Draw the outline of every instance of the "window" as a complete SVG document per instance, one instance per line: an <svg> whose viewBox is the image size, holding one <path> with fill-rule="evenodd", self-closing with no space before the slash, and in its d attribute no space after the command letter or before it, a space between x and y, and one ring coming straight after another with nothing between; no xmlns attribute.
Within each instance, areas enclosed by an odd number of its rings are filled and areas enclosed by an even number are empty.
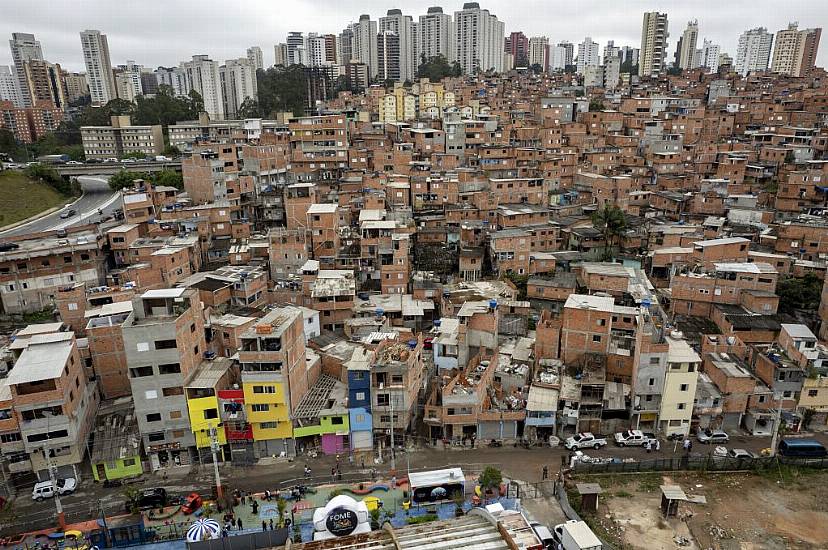
<svg viewBox="0 0 828 550"><path fill-rule="evenodd" d="M593 335L592 337L592 341L598 343L600 343L602 339L602 336L600 335Z"/></svg>
<svg viewBox="0 0 828 550"><path fill-rule="evenodd" d="M182 414L181 411L177 410L172 410L174 411L170 411L169 415L170 419L178 419L182 418Z"/></svg>
<svg viewBox="0 0 828 550"><path fill-rule="evenodd" d="M136 344L136 348L138 352L144 352L149 351L149 344L145 342L140 342Z"/></svg>
<svg viewBox="0 0 828 550"><path fill-rule="evenodd" d="M361 401L365 399L365 392L356 392L355 394L355 398L357 401Z"/></svg>
<svg viewBox="0 0 828 550"><path fill-rule="evenodd" d="M123 466L126 467L130 467L135 466L136 462L136 458L127 458L123 460Z"/></svg>
<svg viewBox="0 0 828 550"><path fill-rule="evenodd" d="M378 394L377 397L377 405L380 406L388 406L390 403L390 398L389 394Z"/></svg>
<svg viewBox="0 0 828 550"><path fill-rule="evenodd" d="M18 432L9 433L0 435L0 442L5 443L17 442L22 440L22 435Z"/></svg>
<svg viewBox="0 0 828 550"><path fill-rule="evenodd" d="M364 380L366 374L362 371L355 371L357 372L353 372L352 377L353 380Z"/></svg>
<svg viewBox="0 0 828 550"><path fill-rule="evenodd" d="M156 422L161 421L161 414L159 413L151 413L146 415L146 421L149 422Z"/></svg>
<svg viewBox="0 0 828 550"><path fill-rule="evenodd" d="M169 340L161 340L155 341L155 350L169 349L173 349L177 348L175 339L171 339Z"/></svg>
<svg viewBox="0 0 828 550"><path fill-rule="evenodd" d="M278 427L278 423L276 422L264 422L260 423L260 428L263 429L274 429Z"/></svg>
<svg viewBox="0 0 828 550"><path fill-rule="evenodd" d="M215 408L209 408L211 409L206 409L203 411L204 417L204 419L214 419L218 418L218 410Z"/></svg>
<svg viewBox="0 0 828 550"><path fill-rule="evenodd" d="M253 386L253 394L272 394L276 393L276 388L273 386Z"/></svg>
<svg viewBox="0 0 828 550"><path fill-rule="evenodd" d="M163 441L165 438L164 432L154 432L156 433L151 433L147 435L147 437L148 441L153 442Z"/></svg>
<svg viewBox="0 0 828 550"><path fill-rule="evenodd" d="M173 364L163 364L159 365L159 374L173 374L181 372L180 364L175 363Z"/></svg>
<svg viewBox="0 0 828 550"><path fill-rule="evenodd" d="M603 319L597 319L597 325L600 326L605 326L606 324L606 319L601 318Z"/></svg>
<svg viewBox="0 0 828 550"><path fill-rule="evenodd" d="M685 410L686 408L686 403L678 403L677 405L677 409L680 410Z"/></svg>
<svg viewBox="0 0 828 550"><path fill-rule="evenodd" d="M269 411L271 405L267 404L253 404L252 407L252 412L265 412Z"/></svg>
<svg viewBox="0 0 828 550"><path fill-rule="evenodd" d="M332 417L331 420L331 424L334 425L343 425L344 423L344 421L342 417Z"/></svg>
<svg viewBox="0 0 828 550"><path fill-rule="evenodd" d="M181 429L177 429L172 431L172 436L175 438L181 438L185 436L186 430Z"/></svg>
<svg viewBox="0 0 828 550"><path fill-rule="evenodd" d="M152 366L144 366L140 367L134 367L129 369L130 375L131 378L135 378L151 376L153 375L153 370Z"/></svg>
<svg viewBox="0 0 828 550"><path fill-rule="evenodd" d="M660 363L660 357L650 357L649 362L650 365L659 365Z"/></svg>
<svg viewBox="0 0 828 550"><path fill-rule="evenodd" d="M146 390L145 393L145 399L148 400L155 399L159 396L158 395L156 390Z"/></svg>
<svg viewBox="0 0 828 550"><path fill-rule="evenodd" d="M681 384L680 387L680 391L684 392L687 391L688 391L689 385L687 384Z"/></svg>
<svg viewBox="0 0 828 550"><path fill-rule="evenodd" d="M809 390L808 391L808 397L817 397L819 392L819 390L817 389L811 389Z"/></svg>
<svg viewBox="0 0 828 550"><path fill-rule="evenodd" d="M163 387L162 392L165 397L183 395L183 388L179 386L170 387L164 388Z"/></svg>
<svg viewBox="0 0 828 550"><path fill-rule="evenodd" d="M783 398L789 398L792 396L792 392L790 391L784 391L783 394Z"/></svg>
<svg viewBox="0 0 828 550"><path fill-rule="evenodd" d="M652 386L655 384L655 378L650 378L647 385Z"/></svg>

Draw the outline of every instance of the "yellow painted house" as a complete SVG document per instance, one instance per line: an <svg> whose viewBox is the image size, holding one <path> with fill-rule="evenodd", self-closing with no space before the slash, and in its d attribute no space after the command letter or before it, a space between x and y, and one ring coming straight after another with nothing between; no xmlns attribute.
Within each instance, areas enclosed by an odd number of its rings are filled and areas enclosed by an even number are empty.
<svg viewBox="0 0 828 550"><path fill-rule="evenodd" d="M223 447L227 442L225 431L221 425L221 416L219 408L218 391L229 388L236 375L232 367L232 361L228 358L217 358L213 360L204 362L196 369L189 382L185 384L185 392L190 422L190 428L194 435L197 448L209 448L211 444L210 429L215 427L217 442Z"/></svg>
<svg viewBox="0 0 828 550"><path fill-rule="evenodd" d="M251 381L247 380L242 383L244 395L246 416L253 429L253 441L259 441L279 439L288 439L293 437L292 426L290 418L289 407L285 394L283 381L276 379Z"/></svg>

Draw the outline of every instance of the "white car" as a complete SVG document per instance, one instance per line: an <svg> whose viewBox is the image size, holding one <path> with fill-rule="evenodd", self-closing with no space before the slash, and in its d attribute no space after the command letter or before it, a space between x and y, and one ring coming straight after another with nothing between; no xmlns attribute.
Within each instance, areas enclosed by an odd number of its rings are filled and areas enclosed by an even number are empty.
<svg viewBox="0 0 828 550"><path fill-rule="evenodd" d="M115 163L119 162L117 158L108 158L103 161L105 163Z"/></svg>
<svg viewBox="0 0 828 550"><path fill-rule="evenodd" d="M45 498L50 498L54 497L56 493L62 496L70 494L74 492L77 486L77 482L75 478L71 478L60 479L56 481L57 491L55 491L55 484L50 480L39 482L33 487L32 494L32 499L39 502Z"/></svg>
<svg viewBox="0 0 828 550"><path fill-rule="evenodd" d="M82 165L85 163L81 162L72 160L65 162L66 165Z"/></svg>
<svg viewBox="0 0 828 550"><path fill-rule="evenodd" d="M607 445L606 439L597 437L590 432L582 432L568 438L565 443L565 448L568 450L573 450L586 448L590 448L598 449Z"/></svg>
<svg viewBox="0 0 828 550"><path fill-rule="evenodd" d="M699 430L697 434L697 438L700 443L708 444L721 443L727 443L729 440L729 435L725 432L721 430L712 430L708 428L703 430Z"/></svg>

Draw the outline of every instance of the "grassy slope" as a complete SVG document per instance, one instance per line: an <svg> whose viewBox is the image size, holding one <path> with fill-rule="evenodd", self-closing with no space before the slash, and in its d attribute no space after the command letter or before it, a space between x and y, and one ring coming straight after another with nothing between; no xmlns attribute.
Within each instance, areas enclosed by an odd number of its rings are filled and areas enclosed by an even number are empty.
<svg viewBox="0 0 828 550"><path fill-rule="evenodd" d="M60 206L71 198L62 195L47 185L30 180L19 171L8 170L0 172L0 228L30 217L55 206Z"/></svg>

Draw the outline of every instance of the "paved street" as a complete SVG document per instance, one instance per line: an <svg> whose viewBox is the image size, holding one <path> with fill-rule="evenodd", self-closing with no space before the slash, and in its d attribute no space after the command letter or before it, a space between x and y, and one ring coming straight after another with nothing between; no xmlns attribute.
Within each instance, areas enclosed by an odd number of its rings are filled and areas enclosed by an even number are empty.
<svg viewBox="0 0 828 550"><path fill-rule="evenodd" d="M66 207L48 215L6 231L0 231L0 238L52 230L64 229L71 226L83 223L93 223L108 215L121 206L119 200L120 192L114 192L109 188L106 177L96 176L82 176L78 178L84 192L80 198ZM67 219L60 219L60 213L67 208L76 210L77 214ZM103 215L97 213L100 208Z"/></svg>
<svg viewBox="0 0 828 550"><path fill-rule="evenodd" d="M532 483L541 481L542 466L547 465L552 476L569 454L563 447L526 449L512 446L493 448L485 445L477 448L438 450L430 448L419 448L407 453L398 451L396 467L400 473L408 469L437 469L453 465L473 469L493 465L501 469L506 476ZM224 487L252 492L277 489L282 482L303 478L303 468L306 463L313 471L313 478L308 484L331 483L330 469L336 464L336 456L321 456L304 460L273 459L268 465L241 467L229 464L220 467ZM79 521L100 515L102 509L108 516L124 511L125 487L107 488L93 482L88 473L77 492L61 500L69 521ZM146 474L131 487L165 487L170 494L183 494L193 491L209 494L214 482L212 465L207 464L163 470L155 474ZM26 520L28 529L51 527L54 517L54 505L50 500L39 503L32 501L24 488L13 505L18 521ZM662 442L661 451L648 454L640 447L619 448L612 444L600 450L588 449L585 453L590 456L644 459L684 455L679 441L674 455L673 442ZM341 468L345 481L370 478L368 468L375 467L381 477L391 469L390 461L380 465L366 464L366 470L362 470L360 460L352 464L343 454ZM757 453L770 445L770 439L733 434L728 448L742 448ZM693 455L706 455L714 449L694 441ZM828 435L820 433L813 436L828 445Z"/></svg>

